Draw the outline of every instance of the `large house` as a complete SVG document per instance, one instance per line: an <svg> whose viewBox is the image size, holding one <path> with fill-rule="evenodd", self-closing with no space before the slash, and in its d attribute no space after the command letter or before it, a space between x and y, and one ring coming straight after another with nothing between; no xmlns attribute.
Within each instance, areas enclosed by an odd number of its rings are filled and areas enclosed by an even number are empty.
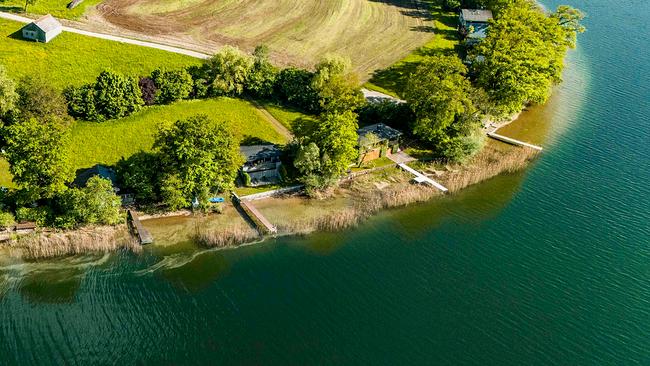
<svg viewBox="0 0 650 366"><path fill-rule="evenodd" d="M473 9L462 9L459 15L459 28L461 33L466 39L466 43L471 44L475 44L486 38L486 32L488 28L490 19L493 19L493 13L489 10Z"/></svg>
<svg viewBox="0 0 650 366"><path fill-rule="evenodd" d="M403 133L382 123L378 123L361 128L357 131L358 135L358 144L361 151L360 158L361 164L381 157L388 156L399 151L400 141Z"/></svg>
<svg viewBox="0 0 650 366"><path fill-rule="evenodd" d="M40 42L47 43L62 32L62 25L53 16L48 14L38 19L22 28L22 32L23 38Z"/></svg>
<svg viewBox="0 0 650 366"><path fill-rule="evenodd" d="M250 186L259 186L278 183L281 179L279 170L282 164L280 159L282 152L276 145L254 145L250 146L240 146L240 153L245 157L245 162L242 168L242 172L250 176Z"/></svg>

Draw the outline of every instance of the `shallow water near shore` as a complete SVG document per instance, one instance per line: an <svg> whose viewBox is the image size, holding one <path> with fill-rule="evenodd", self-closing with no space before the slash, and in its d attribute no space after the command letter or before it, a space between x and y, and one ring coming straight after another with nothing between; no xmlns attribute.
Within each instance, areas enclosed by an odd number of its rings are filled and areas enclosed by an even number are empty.
<svg viewBox="0 0 650 366"><path fill-rule="evenodd" d="M648 50L650 3L643 1L582 0L570 2L588 12L587 33L580 37L578 50L570 54L565 80L547 106L531 108L520 120L500 130L502 134L544 145L546 151L524 172L500 176L453 195L403 209L385 210L354 230L278 239L236 249L205 251L182 239L177 246L147 249L140 255L120 254L17 263L0 257L0 365L99 364L267 364L503 365L650 365L650 133L650 54ZM544 1L551 9L560 2ZM163 235L174 238L172 229Z"/></svg>

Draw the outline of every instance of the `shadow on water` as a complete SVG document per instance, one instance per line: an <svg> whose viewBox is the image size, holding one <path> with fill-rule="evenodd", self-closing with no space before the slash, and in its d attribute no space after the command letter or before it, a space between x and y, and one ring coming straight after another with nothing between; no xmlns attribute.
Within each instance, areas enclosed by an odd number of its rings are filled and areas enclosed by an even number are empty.
<svg viewBox="0 0 650 366"><path fill-rule="evenodd" d="M49 270L40 272L33 272L26 275L19 284L18 291L28 302L33 303L60 304L74 303L76 293L79 289L86 270L74 267L70 268L63 268L56 270Z"/></svg>

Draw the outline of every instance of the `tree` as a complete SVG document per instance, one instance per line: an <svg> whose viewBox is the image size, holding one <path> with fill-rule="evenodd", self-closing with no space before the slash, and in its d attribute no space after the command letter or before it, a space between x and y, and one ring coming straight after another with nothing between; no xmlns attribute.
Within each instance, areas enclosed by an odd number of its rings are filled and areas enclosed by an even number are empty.
<svg viewBox="0 0 650 366"><path fill-rule="evenodd" d="M3 65L0 65L0 117L12 110L13 110L18 99L18 95L15 90L15 84L13 80L9 78Z"/></svg>
<svg viewBox="0 0 650 366"><path fill-rule="evenodd" d="M527 103L537 104L545 102L550 94L550 89L553 84L561 81L564 57L568 48L575 44L575 34L583 29L579 26L580 14L568 8L561 7L555 15L548 16L536 5L527 1L519 0L516 4L503 9L500 15L490 26L486 39L476 46L472 53L474 72L477 76L477 84L486 91L495 105L507 113L517 112Z"/></svg>
<svg viewBox="0 0 650 366"><path fill-rule="evenodd" d="M568 47L573 48L575 47L577 34L585 32L585 27L580 23L584 18L584 14L579 10L567 5L560 5L555 12L551 16L552 18L557 20L557 24L565 30L565 40Z"/></svg>
<svg viewBox="0 0 650 366"><path fill-rule="evenodd" d="M157 89L155 96L155 102L159 104L168 104L179 100L188 98L193 88L193 81L191 75L184 69L170 71L162 69L157 69L152 72L152 77Z"/></svg>
<svg viewBox="0 0 650 366"><path fill-rule="evenodd" d="M320 171L321 165L320 148L314 143L312 142L304 146L299 147L298 153L294 161L294 165L300 174L304 176L315 174Z"/></svg>
<svg viewBox="0 0 650 366"><path fill-rule="evenodd" d="M209 74L212 94L218 96L237 96L242 94L245 88L247 80L253 66L253 62L252 58L244 54L238 49L230 46L226 46L218 53L211 58L207 63Z"/></svg>
<svg viewBox="0 0 650 366"><path fill-rule="evenodd" d="M162 166L168 181L163 187L168 186L180 191L187 202L191 202L195 196L205 200L207 194L211 192L221 192L231 187L243 162L243 158L239 152L239 145L227 123L222 121L212 121L205 115L198 115L184 120L180 120L169 126L161 129L156 138L155 145L160 154ZM169 182L171 176L175 176L177 181ZM162 188L164 196L168 190Z"/></svg>
<svg viewBox="0 0 650 366"><path fill-rule="evenodd" d="M253 54L254 61L253 66L248 77L246 89L255 96L259 98L267 98L271 96L274 90L275 83L278 75L278 70L270 62L268 56L268 47L262 45L257 46Z"/></svg>
<svg viewBox="0 0 650 366"><path fill-rule="evenodd" d="M37 74L23 78L17 89L19 97L17 106L21 119L38 118L36 119L59 118L65 121L69 118L67 111L67 107L66 102L60 91L51 86L50 82L41 75Z"/></svg>
<svg viewBox="0 0 650 366"><path fill-rule="evenodd" d="M58 197L56 206L59 214L55 221L55 225L61 227L69 229L84 224L117 225L123 221L123 217L121 209L121 198L115 194L111 181L107 179L97 176L93 176L87 182L85 187L81 188L71 188L64 192Z"/></svg>
<svg viewBox="0 0 650 366"><path fill-rule="evenodd" d="M358 86L359 82L357 77L351 71L351 63L349 59L345 59L340 57L328 56L316 65L316 71L313 78L312 87L318 94L319 98L319 105L323 113L339 114L349 111L353 111L364 104L365 99Z"/></svg>
<svg viewBox="0 0 650 366"><path fill-rule="evenodd" d="M103 71L97 78L94 86L95 94L95 107L98 113L107 119L120 118L127 116L134 112L139 110L144 103L141 97L141 93L136 79L113 72L109 71Z"/></svg>
<svg viewBox="0 0 650 366"><path fill-rule="evenodd" d="M69 87L64 90L64 95L68 104L68 110L71 116L92 121L102 121L107 119L122 118L140 109L144 102L142 98L141 90L137 80L133 78L109 71L103 71L97 78L95 84L89 84L78 87Z"/></svg>
<svg viewBox="0 0 650 366"><path fill-rule="evenodd" d="M286 103L310 113L319 113L320 109L318 92L312 87L312 81L314 77L313 73L307 70L299 69L294 67L290 67L280 71L276 82L277 94Z"/></svg>
<svg viewBox="0 0 650 366"><path fill-rule="evenodd" d="M32 193L35 198L50 198L66 189L66 183L70 182L73 177L72 170L68 164L67 147L68 132L65 126L55 120L49 120L39 121L34 118L13 124L7 128L7 148L5 156L10 165L10 171L16 184Z"/></svg>
<svg viewBox="0 0 650 366"><path fill-rule="evenodd" d="M149 204L158 202L160 195L160 173L162 169L160 162L160 155L147 152L140 152L131 156L127 159L123 159L118 162L116 167L116 171L120 187L127 192L133 193L135 200L139 203Z"/></svg>
<svg viewBox="0 0 650 366"><path fill-rule="evenodd" d="M424 140L434 144L440 140L441 135L445 135L445 130L458 120L460 115L473 112L471 102L469 98L470 82L465 76L467 70L459 58L455 56L433 56L426 59L416 70L409 79L405 95L407 101L414 112L416 118L413 130L414 134Z"/></svg>
<svg viewBox="0 0 650 366"><path fill-rule="evenodd" d="M323 176L337 178L341 176L356 159L358 155L357 147L357 132L358 126L357 119L357 115L352 112L348 111L341 114L327 114L322 116L320 122L314 123L313 128L304 128L294 131L301 145L306 146L312 143L318 146L321 156L321 161L320 174Z"/></svg>

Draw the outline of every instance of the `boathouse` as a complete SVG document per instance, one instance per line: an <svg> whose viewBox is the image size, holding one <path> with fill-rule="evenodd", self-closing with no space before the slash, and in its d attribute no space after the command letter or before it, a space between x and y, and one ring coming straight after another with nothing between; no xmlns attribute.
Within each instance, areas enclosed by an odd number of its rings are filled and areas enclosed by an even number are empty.
<svg viewBox="0 0 650 366"><path fill-rule="evenodd" d="M403 133L382 123L378 123L361 128L357 131L358 135L358 144L360 151L360 159L362 163L390 155L399 151L400 147L400 143Z"/></svg>
<svg viewBox="0 0 650 366"><path fill-rule="evenodd" d="M486 32L489 26L489 21L494 18L491 10L475 9L461 9L459 16L459 31L465 38L465 42L470 45L478 43L486 37Z"/></svg>
<svg viewBox="0 0 650 366"><path fill-rule="evenodd" d="M63 29L61 23L55 19L52 15L48 14L38 19L22 28L22 34L23 38L40 42L47 43L61 33Z"/></svg>

